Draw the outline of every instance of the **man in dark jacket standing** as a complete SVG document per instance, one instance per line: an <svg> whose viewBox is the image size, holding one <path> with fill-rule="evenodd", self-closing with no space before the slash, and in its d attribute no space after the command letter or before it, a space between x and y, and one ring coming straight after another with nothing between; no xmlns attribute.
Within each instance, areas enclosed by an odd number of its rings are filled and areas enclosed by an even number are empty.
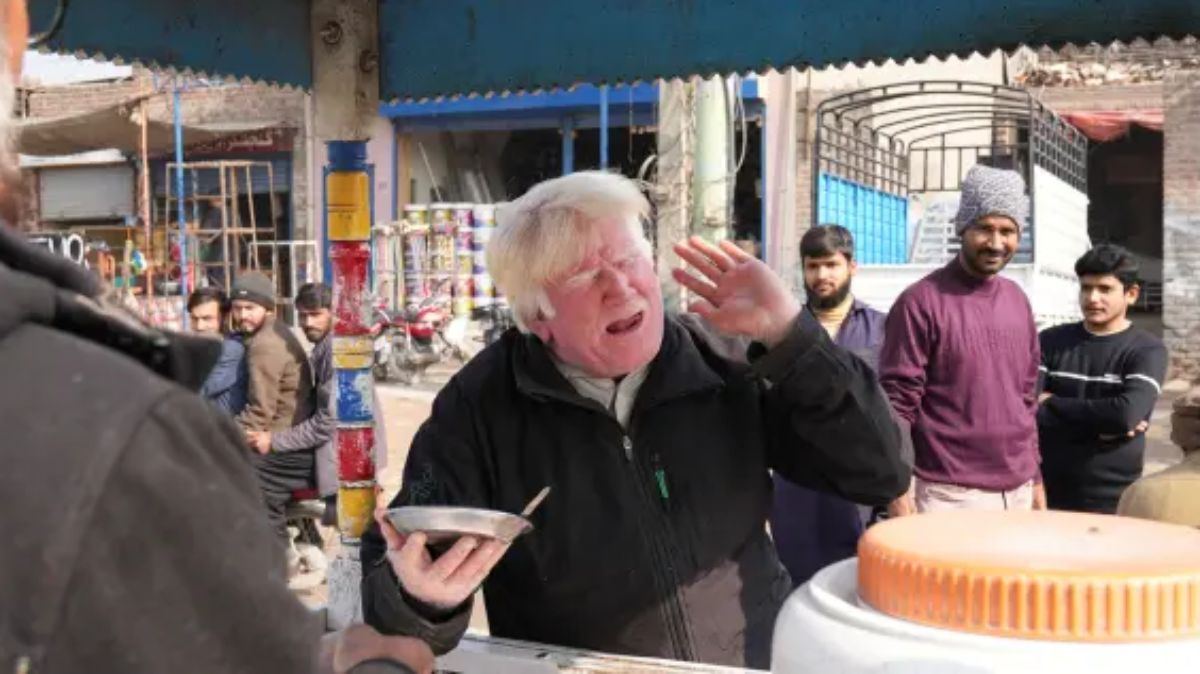
<svg viewBox="0 0 1200 674"><path fill-rule="evenodd" d="M296 489L316 484L322 496L334 494L337 488L336 465L332 445L336 430L336 421L332 407L334 375L330 334L332 326L332 294L329 288L319 283L308 283L299 289L294 299L299 325L312 346L308 359L313 378L315 402L311 416L296 425L281 431L248 431L248 438L252 447L261 454L305 452L313 455L315 471L309 473L311 480L301 485L297 483Z"/></svg>
<svg viewBox="0 0 1200 674"><path fill-rule="evenodd" d="M468 623L473 592L482 581L493 635L626 654L764 668L769 664L773 621L792 585L764 528L771 501L771 468L800 484L834 492L851 501L884 504L904 491L910 475L899 454L899 434L869 367L836 346L768 268L727 241L718 248L696 239L675 248L696 274L676 269L673 276L697 298L690 308L700 316L664 316L660 286L642 228L649 206L634 183L618 175L582 171L540 184L499 212L500 225L488 248L488 268L511 303L518 326L470 362L440 393L410 449L402 491L391 505L455 504L516 512L545 486L553 490L532 519L536 530L507 547L498 541L463 537L434 561L422 532L403 538L387 524L368 533L363 545L363 605L366 621L382 631L420 636L441 652L454 647Z"/></svg>
<svg viewBox="0 0 1200 674"><path fill-rule="evenodd" d="M271 523L281 541L287 541L285 507L294 490L305 488L312 483L315 465L313 452L272 452L270 445L258 442L259 433L286 431L311 417L315 411L313 378L307 356L298 340L288 327L274 317L274 286L266 276L258 272L245 272L235 280L231 292L233 325L242 334L246 346L249 380L247 404L237 418L256 454L252 457ZM296 559L289 559L289 566L294 565Z"/></svg>
<svg viewBox="0 0 1200 674"><path fill-rule="evenodd" d="M835 343L875 369L883 339L885 315L855 298L850 290L856 267L853 234L843 227L834 224L815 227L804 234L800 243L800 256L803 272L807 307ZM854 556L865 524L872 519L872 507L858 505L835 495L795 484L778 473L774 476L775 492L770 520L771 530L780 558L796 586L803 584L817 571L834 562Z"/></svg>

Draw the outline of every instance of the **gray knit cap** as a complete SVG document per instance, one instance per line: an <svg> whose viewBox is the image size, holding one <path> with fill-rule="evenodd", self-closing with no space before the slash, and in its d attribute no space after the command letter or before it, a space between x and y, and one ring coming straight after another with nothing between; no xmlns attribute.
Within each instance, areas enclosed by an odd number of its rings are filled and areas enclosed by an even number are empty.
<svg viewBox="0 0 1200 674"><path fill-rule="evenodd" d="M956 232L961 236L965 230L981 218L990 215L999 215L1009 217L1021 228L1025 227L1029 213L1029 203L1024 180L1018 172L979 165L975 165L969 171L962 183L959 209L955 218Z"/></svg>
<svg viewBox="0 0 1200 674"><path fill-rule="evenodd" d="M266 275L257 271L249 271L239 274L233 283L230 294L230 300L243 300L256 303L269 310L274 310L275 300L274 285Z"/></svg>

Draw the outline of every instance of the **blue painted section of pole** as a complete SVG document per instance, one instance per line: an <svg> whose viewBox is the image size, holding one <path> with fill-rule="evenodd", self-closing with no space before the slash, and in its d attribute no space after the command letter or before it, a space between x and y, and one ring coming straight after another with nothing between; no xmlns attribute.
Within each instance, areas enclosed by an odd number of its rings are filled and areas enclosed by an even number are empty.
<svg viewBox="0 0 1200 674"><path fill-rule="evenodd" d="M609 121L608 88L607 84L600 87L600 99L599 103L600 109L599 138L599 168L603 170L608 167L608 133Z"/></svg>
<svg viewBox="0 0 1200 674"><path fill-rule="evenodd" d="M181 92L177 83L173 87L173 114L175 149L177 212L181 272L180 277L180 293L185 302L190 292L190 274L188 261L187 230L185 218L183 148L182 118L181 109ZM189 317L187 311L182 311L182 325L185 330L189 328Z"/></svg>
<svg viewBox="0 0 1200 674"><path fill-rule="evenodd" d="M362 141L327 141L327 168L331 171L340 171L344 172L355 171L367 171L367 144Z"/></svg>
<svg viewBox="0 0 1200 674"><path fill-rule="evenodd" d="M562 171L563 175L571 174L574 170L574 149L575 121L572 117L568 116L563 118L561 127L562 139Z"/></svg>

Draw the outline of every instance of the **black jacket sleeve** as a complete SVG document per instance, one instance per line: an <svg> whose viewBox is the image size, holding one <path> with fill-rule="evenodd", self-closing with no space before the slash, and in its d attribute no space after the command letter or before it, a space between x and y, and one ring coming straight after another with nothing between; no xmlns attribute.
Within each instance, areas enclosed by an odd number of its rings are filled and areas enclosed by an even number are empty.
<svg viewBox="0 0 1200 674"><path fill-rule="evenodd" d="M815 318L806 309L800 313L788 338L768 352L759 345L752 346L750 357L754 370L764 381L764 406L769 437L768 458L772 468L795 483L835 493L854 502L882 506L907 491L911 470L902 458L900 430L894 421L885 396L868 364L833 344Z"/></svg>
<svg viewBox="0 0 1200 674"><path fill-rule="evenodd" d="M96 499L82 546L84 557L77 566L58 634L74 643L50 643L50 671L177 671L183 662L189 670L212 672L315 672L321 623L287 588L283 553L271 533L256 483L236 427L197 396L180 391L161 400L136 430Z"/></svg>
<svg viewBox="0 0 1200 674"><path fill-rule="evenodd" d="M404 471L402 490L390 504L390 508L408 505L454 505L474 507L491 507L485 477L485 466L478 443L473 437L473 412L455 381L451 381L435 399L431 416L418 431L410 448ZM438 655L453 650L467 629L472 609L471 599L450 612L439 612L409 596L400 585L385 556L386 547L377 525L373 524L364 536L361 549L363 610L365 622L385 634L412 636L425 640Z"/></svg>
<svg viewBox="0 0 1200 674"><path fill-rule="evenodd" d="M1090 435L1123 435L1134 429L1141 421L1149 419L1161 390L1162 383L1165 378L1168 356L1164 345L1154 344L1137 350L1130 358L1122 375L1122 386L1119 393L1110 397L1089 399L1052 396L1043 403L1039 412L1039 421L1050 426L1062 426L1087 430Z"/></svg>

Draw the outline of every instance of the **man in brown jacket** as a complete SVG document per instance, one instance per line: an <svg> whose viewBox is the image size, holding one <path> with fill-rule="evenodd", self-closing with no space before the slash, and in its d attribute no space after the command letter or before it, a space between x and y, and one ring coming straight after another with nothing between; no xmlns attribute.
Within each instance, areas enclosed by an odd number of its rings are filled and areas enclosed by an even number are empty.
<svg viewBox="0 0 1200 674"><path fill-rule="evenodd" d="M235 328L244 335L248 374L247 403L237 419L248 439L260 432L278 432L287 430L312 416L314 411L314 393L312 372L303 347L288 327L274 317L274 285L264 274L252 271L240 274L231 288L231 313ZM278 536L286 542L285 506L295 490L309 488L314 482L315 461L313 451L278 452L265 445L266 452L250 442L256 453L252 457L271 523Z"/></svg>
<svg viewBox="0 0 1200 674"><path fill-rule="evenodd" d="M1171 422L1172 426L1171 439L1184 451L1184 458L1179 464L1160 472L1138 480L1123 493L1117 514L1197 527L1200 527L1200 380L1197 380L1186 394L1175 402Z"/></svg>

